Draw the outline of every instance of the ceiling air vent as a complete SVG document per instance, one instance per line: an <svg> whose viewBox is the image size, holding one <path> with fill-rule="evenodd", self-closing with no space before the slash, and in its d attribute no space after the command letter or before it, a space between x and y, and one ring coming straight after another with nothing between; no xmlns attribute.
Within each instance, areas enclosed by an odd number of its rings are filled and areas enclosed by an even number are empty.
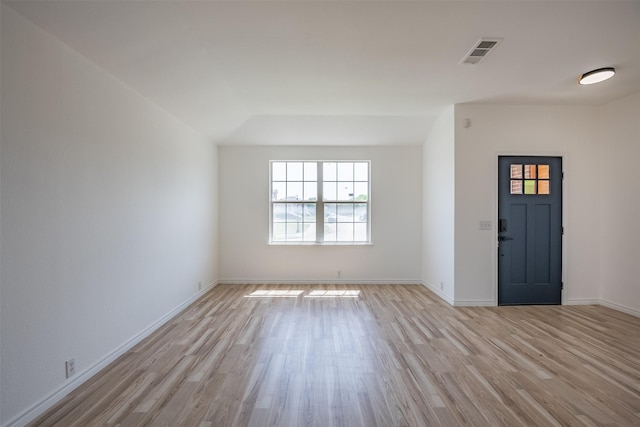
<svg viewBox="0 0 640 427"><path fill-rule="evenodd" d="M460 63L463 64L478 64L500 43L502 39L493 39L481 38L475 45L465 56Z"/></svg>

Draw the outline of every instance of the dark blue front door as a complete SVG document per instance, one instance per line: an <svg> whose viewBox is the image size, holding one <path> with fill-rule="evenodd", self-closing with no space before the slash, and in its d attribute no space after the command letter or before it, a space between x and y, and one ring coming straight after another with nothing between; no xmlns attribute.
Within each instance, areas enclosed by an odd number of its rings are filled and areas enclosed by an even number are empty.
<svg viewBox="0 0 640 427"><path fill-rule="evenodd" d="M503 305L536 304L561 304L562 278L562 159L558 157L512 157L500 156L499 160L498 253L498 304Z"/></svg>

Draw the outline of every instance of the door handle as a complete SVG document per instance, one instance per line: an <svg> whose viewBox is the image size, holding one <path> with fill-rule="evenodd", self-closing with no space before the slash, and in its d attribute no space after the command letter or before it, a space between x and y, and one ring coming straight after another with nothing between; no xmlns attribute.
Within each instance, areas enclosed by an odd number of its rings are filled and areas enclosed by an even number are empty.
<svg viewBox="0 0 640 427"><path fill-rule="evenodd" d="M509 240L513 240L513 238L505 236L498 236L498 241L500 242Z"/></svg>

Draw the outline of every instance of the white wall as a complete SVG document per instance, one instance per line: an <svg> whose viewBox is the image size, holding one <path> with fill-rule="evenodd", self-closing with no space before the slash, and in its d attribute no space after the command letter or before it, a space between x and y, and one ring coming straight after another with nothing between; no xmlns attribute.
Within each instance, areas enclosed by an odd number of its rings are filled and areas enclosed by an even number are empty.
<svg viewBox="0 0 640 427"><path fill-rule="evenodd" d="M310 147L220 146L219 151L220 175L220 282L339 282L343 283L356 282L419 282L421 275L421 164L422 154L421 147ZM300 246L268 245L269 193L269 160L341 160L345 159L371 160L371 213L373 245L344 246L328 245ZM343 271L343 277L339 279L335 275L338 270Z"/></svg>
<svg viewBox="0 0 640 427"><path fill-rule="evenodd" d="M44 33L3 5L1 43L2 64L1 205L2 260L1 265L1 392L2 425L25 422L95 367L108 360L167 315L198 294L198 281L206 285L217 278L216 211L216 148L202 137ZM77 376L65 380L64 360L75 356Z"/></svg>
<svg viewBox="0 0 640 427"><path fill-rule="evenodd" d="M423 204L422 277L425 285L452 305L454 301L454 225L455 145L454 120L454 107L452 106L441 114L430 133L423 147Z"/></svg>
<svg viewBox="0 0 640 427"><path fill-rule="evenodd" d="M600 208L601 216L600 255L601 259L600 296L604 304L640 316L640 189L638 167L640 160L640 92L602 107L601 112L602 129L600 138L601 178L601 201Z"/></svg>
<svg viewBox="0 0 640 427"><path fill-rule="evenodd" d="M2 313L2 292L1 281L0 283L0 398L1 400L3 386L2 377L2 329L1 325ZM0 193L1 191L1 156L2 150L1 146L2 126L2 110L0 107ZM0 54L0 101L2 98L2 55ZM0 3L0 38L2 33L2 14L3 8ZM1 245L2 241L0 237L0 279L2 275L1 264L2 254ZM2 405L0 402L0 425L2 425ZM1 210L1 192L0 195L0 224L2 223ZM1 45L1 37L0 39L0 47ZM1 46L0 48L0 53L1 53Z"/></svg>
<svg viewBox="0 0 640 427"><path fill-rule="evenodd" d="M598 109L593 107L475 105L468 104L455 106L455 303L459 305L472 304L495 304L497 293L496 260L497 180L497 158L499 154L563 155L563 168L565 172L563 213L565 230L563 243L564 261L564 303L596 303L599 297L600 216L599 203L599 168ZM492 232L479 230L479 220L493 220ZM466 118L471 119L471 126L465 129L462 122Z"/></svg>

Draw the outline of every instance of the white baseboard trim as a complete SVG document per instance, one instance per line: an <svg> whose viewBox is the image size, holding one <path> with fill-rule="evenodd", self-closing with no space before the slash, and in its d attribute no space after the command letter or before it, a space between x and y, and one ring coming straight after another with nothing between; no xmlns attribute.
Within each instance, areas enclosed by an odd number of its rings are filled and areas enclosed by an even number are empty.
<svg viewBox="0 0 640 427"><path fill-rule="evenodd" d="M632 315L636 317L640 317L640 311L620 304L605 300L599 300L600 304L606 307Z"/></svg>
<svg viewBox="0 0 640 427"><path fill-rule="evenodd" d="M607 300L601 299L571 299L567 301L567 305L599 305L637 317L640 317L640 310L634 309L621 304L615 303Z"/></svg>
<svg viewBox="0 0 640 427"><path fill-rule="evenodd" d="M493 306L497 306L497 303L493 300L454 300L454 304L452 304L456 307L480 307Z"/></svg>
<svg viewBox="0 0 640 427"><path fill-rule="evenodd" d="M356 285L360 284L365 285L371 284L380 285L384 285L388 284L395 285L418 285L423 283L419 280L390 280L351 279L337 278L336 279L322 280L307 280L285 279L276 280L272 279L220 279L218 284L231 285L276 285L280 284L287 285Z"/></svg>
<svg viewBox="0 0 640 427"><path fill-rule="evenodd" d="M450 305L454 306L454 300L451 298L445 293L437 287L430 283L426 281L423 281L422 284L428 289L434 293L440 298L446 302Z"/></svg>
<svg viewBox="0 0 640 427"><path fill-rule="evenodd" d="M448 296L448 295L441 290L439 288L428 282L424 281L422 284L439 297L452 306L456 307L479 306L497 306L496 302L492 300L457 300Z"/></svg>
<svg viewBox="0 0 640 427"><path fill-rule="evenodd" d="M569 299L566 301L566 305L598 305L602 302L598 299Z"/></svg>
<svg viewBox="0 0 640 427"><path fill-rule="evenodd" d="M96 363L79 373L71 380L32 406L8 421L8 422L1 427L21 427L29 423L41 415L75 389L81 385L133 347L177 315L188 306L197 300L207 292L218 284L217 280L207 285L191 297L151 324L143 330L108 354Z"/></svg>

